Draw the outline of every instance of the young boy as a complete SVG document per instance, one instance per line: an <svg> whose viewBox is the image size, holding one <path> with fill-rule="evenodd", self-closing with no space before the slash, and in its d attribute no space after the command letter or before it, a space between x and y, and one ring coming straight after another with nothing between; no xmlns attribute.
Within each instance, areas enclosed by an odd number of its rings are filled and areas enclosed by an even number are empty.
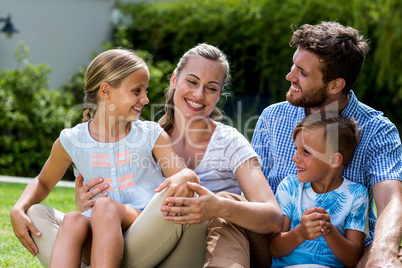
<svg viewBox="0 0 402 268"><path fill-rule="evenodd" d="M365 236L368 232L366 221L368 198L367 188L362 185L350 181L342 177L342 172L351 160L359 141L359 135L356 122L347 119L335 112L314 113L304 118L296 127L293 133L293 138L296 150L293 160L297 168L297 175L290 175L280 183L276 196L278 202L284 216L282 231L273 238L270 244L270 250L273 257L273 267L280 267L305 264L309 267L313 264L332 267L356 266L362 256Z"/></svg>

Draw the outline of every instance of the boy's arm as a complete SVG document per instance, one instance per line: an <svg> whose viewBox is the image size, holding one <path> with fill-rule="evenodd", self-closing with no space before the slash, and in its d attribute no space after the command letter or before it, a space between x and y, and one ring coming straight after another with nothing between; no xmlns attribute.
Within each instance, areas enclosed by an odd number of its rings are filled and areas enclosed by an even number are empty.
<svg viewBox="0 0 402 268"><path fill-rule="evenodd" d="M282 232L277 234L270 242L269 247L271 253L275 258L280 258L289 254L292 252L301 244L306 240L314 240L322 235L321 230L322 228L320 224L322 220L321 213L317 213L316 208L307 208L302 215L300 225L289 231L290 227L291 220L288 216L284 216Z"/></svg>
<svg viewBox="0 0 402 268"><path fill-rule="evenodd" d="M295 239L292 239L292 232L289 232L291 219L287 216L283 214L283 224L281 232L275 235L271 240L269 244L269 248L270 252L274 257L279 258L285 256L289 254L303 242L303 241L297 244L295 243ZM289 240L293 242L289 244Z"/></svg>
<svg viewBox="0 0 402 268"><path fill-rule="evenodd" d="M365 234L360 231L349 229L346 230L346 237L340 234L338 230L331 224L329 214L322 208L323 218L321 224L323 228L322 231L326 242L331 251L335 256L339 260L347 267L354 267L359 261L363 253Z"/></svg>

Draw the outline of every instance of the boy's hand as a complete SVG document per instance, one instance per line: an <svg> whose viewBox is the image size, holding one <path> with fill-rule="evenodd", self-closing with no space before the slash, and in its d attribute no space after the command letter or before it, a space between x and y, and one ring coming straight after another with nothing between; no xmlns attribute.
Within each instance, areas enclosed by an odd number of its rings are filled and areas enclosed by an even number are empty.
<svg viewBox="0 0 402 268"><path fill-rule="evenodd" d="M322 212L322 222L321 220L320 224L322 227L321 231L324 236L330 234L332 225L330 220L330 216L327 211L322 208L317 208L317 209L321 214Z"/></svg>
<svg viewBox="0 0 402 268"><path fill-rule="evenodd" d="M299 233L304 240L313 240L321 236L322 234L321 230L322 228L321 222L323 221L323 213L324 209L318 208L307 208L302 215L300 224L298 230L299 228Z"/></svg>

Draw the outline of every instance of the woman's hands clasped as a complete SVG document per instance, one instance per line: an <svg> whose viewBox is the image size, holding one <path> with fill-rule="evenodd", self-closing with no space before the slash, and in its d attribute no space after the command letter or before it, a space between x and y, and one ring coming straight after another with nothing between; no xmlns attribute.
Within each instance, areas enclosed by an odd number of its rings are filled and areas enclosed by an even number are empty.
<svg viewBox="0 0 402 268"><path fill-rule="evenodd" d="M189 181L183 181L181 176L177 176L173 175L165 180L154 192L159 192L168 187L168 191L164 202L161 207L161 211L165 216L165 220L180 224L193 224L202 222L213 218L215 215L212 214L218 206L219 198L215 194L199 184L199 180L196 176ZM91 181L84 185L83 184L83 178L80 174L76 179L75 192L76 190L76 207L82 212L92 208L98 197L92 198L100 193L99 197L107 195L108 184L104 184L102 179ZM96 187L97 185L101 185L101 187ZM193 193L197 193L195 197ZM185 169L191 172L191 170Z"/></svg>
<svg viewBox="0 0 402 268"><path fill-rule="evenodd" d="M155 189L155 192L159 192L168 187L168 191L166 197L194 197L194 191L189 188L186 183L189 182L200 183L199 179L195 173L191 170L186 168L173 175L168 178ZM163 205L167 205L166 201ZM175 204L170 204L173 205Z"/></svg>
<svg viewBox="0 0 402 268"><path fill-rule="evenodd" d="M218 206L219 198L213 193L206 188L197 183L187 182L187 187L198 194L198 196L192 197L167 197L164 204L162 205L161 210L165 216L165 220L172 221L178 224L193 224L202 222L211 219L215 216L211 212L215 211Z"/></svg>

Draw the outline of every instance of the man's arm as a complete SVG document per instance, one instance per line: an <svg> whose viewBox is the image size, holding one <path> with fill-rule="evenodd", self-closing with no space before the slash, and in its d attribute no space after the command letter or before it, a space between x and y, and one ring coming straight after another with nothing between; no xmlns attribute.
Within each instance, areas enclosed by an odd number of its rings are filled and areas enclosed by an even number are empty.
<svg viewBox="0 0 402 268"><path fill-rule="evenodd" d="M373 193L376 204L378 217L375 229L375 235L372 246L368 262L366 267L402 267L401 263L398 259L399 248L402 237L402 211L400 207L402 203L402 182L398 180L387 180L376 183L373 187Z"/></svg>

